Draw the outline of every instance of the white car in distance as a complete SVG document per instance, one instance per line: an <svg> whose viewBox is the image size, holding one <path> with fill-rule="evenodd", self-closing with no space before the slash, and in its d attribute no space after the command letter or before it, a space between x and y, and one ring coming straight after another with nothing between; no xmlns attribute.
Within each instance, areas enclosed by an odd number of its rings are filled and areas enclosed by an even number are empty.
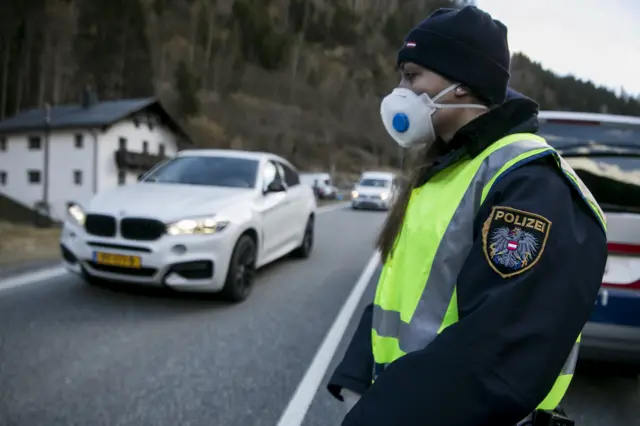
<svg viewBox="0 0 640 426"><path fill-rule="evenodd" d="M394 173L379 171L370 171L362 173L360 179L351 192L351 204L353 209L362 209L367 208L388 210L395 198L396 186L396 177Z"/></svg>
<svg viewBox="0 0 640 426"><path fill-rule="evenodd" d="M272 154L230 150L187 150L160 164L144 175L138 183L105 191L94 196L86 205L70 204L60 241L63 260L68 269L82 275L90 282L106 280L165 286L176 290L218 292L231 301L242 301L250 294L257 269L290 253L302 258L309 257L313 246L316 203L311 187L300 184L298 172L287 160Z"/></svg>

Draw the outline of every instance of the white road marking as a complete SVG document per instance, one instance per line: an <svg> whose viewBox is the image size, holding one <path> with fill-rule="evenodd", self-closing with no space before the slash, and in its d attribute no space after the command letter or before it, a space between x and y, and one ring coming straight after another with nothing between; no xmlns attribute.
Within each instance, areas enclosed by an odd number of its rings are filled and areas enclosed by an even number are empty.
<svg viewBox="0 0 640 426"><path fill-rule="evenodd" d="M5 278L0 278L0 292L13 288L36 283L42 281L59 277L69 272L65 268L60 266L43 269L36 271L22 274ZM348 204L348 201L343 203L338 203L318 208L316 212L317 214L321 214L345 208Z"/></svg>
<svg viewBox="0 0 640 426"><path fill-rule="evenodd" d="M58 266L56 267L48 268L5 278L0 280L0 292L6 290L17 287L42 281L53 279L67 274L69 272L62 266Z"/></svg>
<svg viewBox="0 0 640 426"><path fill-rule="evenodd" d="M370 259L325 337L317 352L278 422L276 426L300 426L304 419L338 347L370 281L380 261L379 253L375 252Z"/></svg>

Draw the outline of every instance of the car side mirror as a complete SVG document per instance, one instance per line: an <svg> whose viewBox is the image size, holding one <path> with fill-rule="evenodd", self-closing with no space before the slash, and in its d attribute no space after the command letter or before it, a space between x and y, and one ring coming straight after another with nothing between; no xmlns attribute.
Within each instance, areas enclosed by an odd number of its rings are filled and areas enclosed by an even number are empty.
<svg viewBox="0 0 640 426"><path fill-rule="evenodd" d="M269 183L265 192L266 193L273 193L283 192L287 191L282 181L278 179L276 179Z"/></svg>

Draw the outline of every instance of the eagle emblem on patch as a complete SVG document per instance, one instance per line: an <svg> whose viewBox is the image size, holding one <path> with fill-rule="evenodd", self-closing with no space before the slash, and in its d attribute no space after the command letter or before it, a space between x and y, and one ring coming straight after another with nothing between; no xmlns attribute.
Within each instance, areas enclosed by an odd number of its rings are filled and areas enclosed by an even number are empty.
<svg viewBox="0 0 640 426"><path fill-rule="evenodd" d="M529 212L508 207L494 206L482 229L483 246L484 254L491 268L503 278L509 278L525 272L535 265L544 251L552 223L546 217Z"/></svg>

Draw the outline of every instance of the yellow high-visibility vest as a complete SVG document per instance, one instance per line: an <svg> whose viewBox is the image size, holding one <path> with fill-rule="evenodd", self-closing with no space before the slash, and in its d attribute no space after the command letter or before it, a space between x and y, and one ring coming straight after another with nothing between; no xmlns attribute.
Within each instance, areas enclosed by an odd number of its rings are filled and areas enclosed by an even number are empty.
<svg viewBox="0 0 640 426"><path fill-rule="evenodd" d="M568 180L579 192L606 232L605 216L593 196L573 170L543 138L532 134L514 134L497 141L474 158L466 158L437 173L422 186L413 190L401 230L391 257L385 261L377 287L374 305L372 337L373 354L376 365L387 365L407 353L425 348L447 327L459 320L456 291L456 280L473 244L473 227L476 214L496 180L517 166L545 155L552 155ZM537 409L554 410L563 398L573 377L581 336L580 334L553 387Z"/></svg>

